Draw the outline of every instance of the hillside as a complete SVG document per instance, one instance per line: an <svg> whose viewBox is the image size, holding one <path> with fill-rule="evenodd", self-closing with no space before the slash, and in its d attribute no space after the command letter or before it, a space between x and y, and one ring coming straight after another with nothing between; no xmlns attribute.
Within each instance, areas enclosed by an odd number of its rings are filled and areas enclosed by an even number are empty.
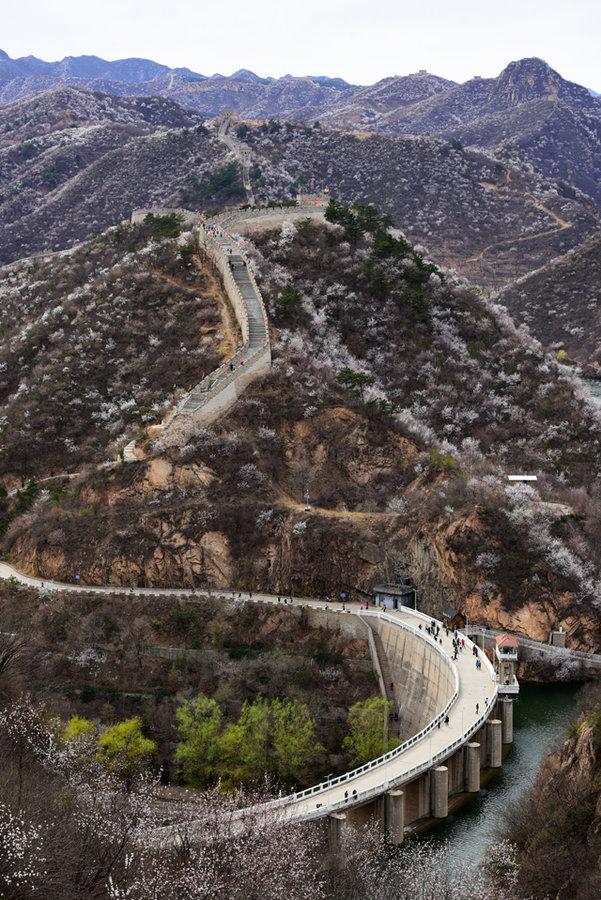
<svg viewBox="0 0 601 900"><path fill-rule="evenodd" d="M502 285L571 249L599 227L599 215L591 202L579 193L547 179L512 154L496 157L439 139L380 135L367 138L320 129L274 123L257 127L239 126L250 152L250 182L259 201L294 196L299 189L321 191L326 184L342 200L371 202L390 212L413 241L423 243L438 260L485 284ZM164 98L121 98L64 87L0 108L0 263L47 249L58 250L90 237L130 215L132 209L152 205L207 209L243 203L247 197L238 160L219 138L216 125L204 126L193 113Z"/></svg>
<svg viewBox="0 0 601 900"><path fill-rule="evenodd" d="M525 322L544 345L555 350L564 349L569 360L573 360L583 366L589 375L601 374L601 236L595 236L585 243L511 285L499 294L498 301L507 307L516 322Z"/></svg>
<svg viewBox="0 0 601 900"><path fill-rule="evenodd" d="M182 230L170 220L129 229L120 227L68 253L48 259L15 264L0 271L0 402L2 410L2 447L0 470L10 488L31 475L50 475L54 471L75 470L87 463L100 462L115 456L125 433L139 425L161 419L165 403L177 388L190 387L219 364L225 336L220 314L219 293L209 275L189 266L186 237L180 245L174 237Z"/></svg>
<svg viewBox="0 0 601 900"><path fill-rule="evenodd" d="M236 720L245 701L286 697L308 704L324 749L306 777L309 784L319 779L325 768L343 770L352 763L340 745L350 705L377 692L367 642L350 638L336 627L308 624L301 610L198 597L191 602L179 603L158 596L135 599L124 594L99 598L84 594L47 596L42 605L37 591L12 587L0 584L0 610L3 626L26 640L21 678L16 673L2 686L16 696L25 689L35 701L42 701L66 722L73 714L107 722L139 715L159 746L158 761L176 784L178 775L172 752L177 740L175 711L182 701L202 693L219 701L226 721Z"/></svg>
<svg viewBox="0 0 601 900"><path fill-rule="evenodd" d="M563 745L544 760L535 785L526 801L510 808L503 834L513 844L519 883L524 896L542 900L552 895L562 900L594 900L601 891L599 864L601 856L601 798L600 787L601 765L601 706L598 686L588 686L580 703L584 709L577 721L573 723Z"/></svg>
<svg viewBox="0 0 601 900"><path fill-rule="evenodd" d="M601 514L598 491L600 424L592 408L579 398L567 376L543 355L540 346L453 276L443 273L406 242L387 237L374 213L334 207L332 213L343 225L327 229L308 224L257 237L256 262L273 323L274 363L271 374L249 389L227 418L212 427L167 432L156 445L147 441L145 461L84 473L50 503L42 491L24 519L15 514L4 539L4 550L24 571L61 577L77 568L85 582L158 585L214 583L318 595L362 588L405 569L417 579L423 607L438 611L450 600L468 609L471 619L513 627L545 639L550 624L565 626L574 645L598 646L601 639L599 614L593 601L600 557L594 540ZM516 470L538 473L538 489L508 487L505 475Z"/></svg>
<svg viewBox="0 0 601 900"><path fill-rule="evenodd" d="M601 203L601 101L585 88L564 79L541 59L524 59L509 64L496 79L475 78L461 85L452 85L410 105L401 102L391 109L380 109L374 104L363 110L359 102L355 114L352 107L361 94L354 95L348 103L340 103L319 113L320 122L331 127L348 127L351 123L357 128L406 134L429 134L458 139L464 144L492 148L506 142L517 148L549 178L567 180Z"/></svg>
<svg viewBox="0 0 601 900"><path fill-rule="evenodd" d="M440 93L445 93L457 84L456 83L424 71L412 75L387 77L369 86L359 88L349 92L347 96L339 98L323 107L303 107L290 113L289 119L299 121L310 121L314 118L318 118L322 124L338 129L347 130L368 128L372 124L377 124L381 117L398 110L412 106Z"/></svg>
<svg viewBox="0 0 601 900"><path fill-rule="evenodd" d="M212 174L224 165L229 151L192 115L174 103L160 98L141 99L115 98L68 88L56 90L0 108L0 262L7 262L44 249L63 249L129 217L133 209L157 203L176 206L184 194L191 204L200 208L231 199L241 201L245 195L234 168L223 190L218 176L213 185Z"/></svg>
<svg viewBox="0 0 601 900"><path fill-rule="evenodd" d="M413 242L423 244L440 264L453 267L476 282L500 286L574 247L601 226L600 215L590 200L571 188L545 178L517 155L508 152L497 156L437 138L347 134L330 130L273 124L240 129L246 144L250 147L254 164L250 172L255 196L264 200L277 196L293 196L298 189L317 193L327 187L334 196L346 202L372 203L392 215L396 223Z"/></svg>

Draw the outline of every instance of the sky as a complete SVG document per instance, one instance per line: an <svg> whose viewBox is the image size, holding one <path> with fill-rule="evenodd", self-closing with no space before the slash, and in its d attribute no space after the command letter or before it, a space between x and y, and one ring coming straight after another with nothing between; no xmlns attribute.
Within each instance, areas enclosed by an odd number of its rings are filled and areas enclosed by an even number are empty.
<svg viewBox="0 0 601 900"><path fill-rule="evenodd" d="M13 57L31 54L52 61L68 55L92 54L108 59L142 56L173 67L186 66L202 74L227 73L246 67L260 75L309 74L338 76L357 84L369 84L389 75L411 73L422 69L461 82L475 75L496 76L510 61L529 56L540 56L565 77L601 92L601 0L437 0L258 0L28 0L0 0L1 20L0 47Z"/></svg>

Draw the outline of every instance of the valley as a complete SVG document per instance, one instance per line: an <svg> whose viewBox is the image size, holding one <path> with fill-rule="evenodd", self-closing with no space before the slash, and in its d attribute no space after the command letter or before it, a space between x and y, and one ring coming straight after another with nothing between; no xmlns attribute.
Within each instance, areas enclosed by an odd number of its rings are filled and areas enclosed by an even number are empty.
<svg viewBox="0 0 601 900"><path fill-rule="evenodd" d="M600 373L601 99L534 56L509 63L497 76L459 82L421 71L360 86L334 76L259 77L247 69L209 76L136 58L113 61L87 55L52 62L0 53L0 895L20 900L178 900L182 897L256 900L433 900L445 896L483 900L593 900L598 858L599 695L594 654L601 653L601 408L597 400Z"/></svg>

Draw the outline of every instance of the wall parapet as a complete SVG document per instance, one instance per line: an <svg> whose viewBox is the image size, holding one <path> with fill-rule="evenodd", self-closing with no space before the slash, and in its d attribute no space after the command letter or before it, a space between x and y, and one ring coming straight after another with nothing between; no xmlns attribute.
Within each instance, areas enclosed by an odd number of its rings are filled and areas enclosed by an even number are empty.
<svg viewBox="0 0 601 900"><path fill-rule="evenodd" d="M183 397L164 425L169 426L178 416L193 414L204 424L208 424L233 405L246 387L257 378L269 371L271 364L271 352L267 314L261 294L244 252L231 235L219 226L211 224L202 219L195 226L195 231L199 252L210 261L219 275L238 322L243 338L243 344L230 359L226 360Z"/></svg>

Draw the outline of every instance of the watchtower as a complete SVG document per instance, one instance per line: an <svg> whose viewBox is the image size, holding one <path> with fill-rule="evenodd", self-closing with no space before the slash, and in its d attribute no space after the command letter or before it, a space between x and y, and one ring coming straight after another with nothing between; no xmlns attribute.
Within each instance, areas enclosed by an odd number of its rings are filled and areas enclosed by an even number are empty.
<svg viewBox="0 0 601 900"><path fill-rule="evenodd" d="M497 636L495 640L495 667L500 695L515 695L519 693L519 684L516 675L516 670L518 658L518 649L519 643L518 638L512 635L504 634Z"/></svg>

